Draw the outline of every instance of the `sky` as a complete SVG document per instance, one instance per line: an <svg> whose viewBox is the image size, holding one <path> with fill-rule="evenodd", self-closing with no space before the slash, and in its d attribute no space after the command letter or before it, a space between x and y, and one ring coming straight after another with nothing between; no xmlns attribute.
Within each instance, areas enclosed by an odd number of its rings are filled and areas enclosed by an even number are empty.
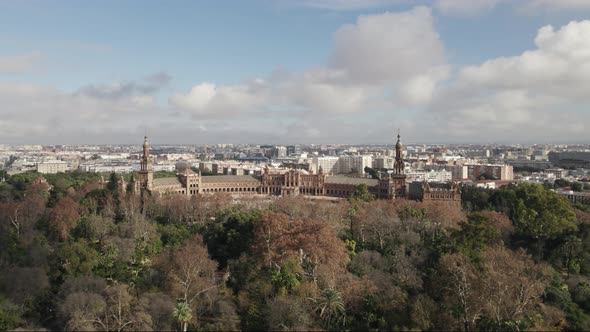
<svg viewBox="0 0 590 332"><path fill-rule="evenodd" d="M153 144L213 144L217 143L286 144L331 143L360 144L391 143L399 127L405 143L587 143L590 136L590 27L590 0L202 0L196 1L106 0L100 1L0 0L0 144L141 144L146 132Z"/></svg>

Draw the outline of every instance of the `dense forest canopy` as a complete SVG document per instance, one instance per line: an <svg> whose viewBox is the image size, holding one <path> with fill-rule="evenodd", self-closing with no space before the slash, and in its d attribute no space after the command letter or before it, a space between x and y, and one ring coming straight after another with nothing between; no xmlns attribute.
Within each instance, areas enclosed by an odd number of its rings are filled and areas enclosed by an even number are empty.
<svg viewBox="0 0 590 332"><path fill-rule="evenodd" d="M311 202L299 197L235 202L226 194L196 197L139 195L120 189L118 175L107 176L108 184L100 186L100 175L85 173L47 175L47 184L37 180L39 174L30 173L11 176L0 187L0 329L89 330L411 330L541 330L590 329L590 213L587 206L573 205L541 185L524 184L495 190L463 187L463 209L440 203L375 200L362 185L346 202Z"/></svg>

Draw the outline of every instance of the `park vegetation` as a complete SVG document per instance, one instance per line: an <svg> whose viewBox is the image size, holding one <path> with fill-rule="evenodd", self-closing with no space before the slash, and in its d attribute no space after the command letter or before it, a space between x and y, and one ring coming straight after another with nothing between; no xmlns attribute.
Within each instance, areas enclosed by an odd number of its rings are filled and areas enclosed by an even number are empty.
<svg viewBox="0 0 590 332"><path fill-rule="evenodd" d="M141 195L120 188L118 176L106 176L107 184L99 185L100 176L85 173L59 174L46 177L51 187L34 181L40 175L31 173L11 176L0 187L0 330L21 329L126 331L131 330L463 330L590 330L590 213L585 206L575 206L541 185L525 184L494 190L463 187L463 208L442 203L375 200L363 185L347 200L336 202L312 202L299 197L233 202L230 196L216 195L198 197Z"/></svg>

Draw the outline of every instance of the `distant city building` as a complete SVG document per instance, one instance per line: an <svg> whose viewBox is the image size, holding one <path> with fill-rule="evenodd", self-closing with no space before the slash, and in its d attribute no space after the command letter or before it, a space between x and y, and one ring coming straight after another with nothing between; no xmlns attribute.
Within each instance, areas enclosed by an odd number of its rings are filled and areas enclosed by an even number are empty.
<svg viewBox="0 0 590 332"><path fill-rule="evenodd" d="M549 161L554 165L562 167L590 167L590 151L565 151L563 152L549 152L548 157Z"/></svg>
<svg viewBox="0 0 590 332"><path fill-rule="evenodd" d="M497 180L513 180L513 165L504 165L482 164L470 164L465 166L467 166L468 174L468 178L474 179L476 180L485 175L492 177Z"/></svg>
<svg viewBox="0 0 590 332"><path fill-rule="evenodd" d="M283 146L277 146L275 147L274 147L272 151L273 151L272 156L275 159L281 159L286 157L287 155L287 148Z"/></svg>
<svg viewBox="0 0 590 332"><path fill-rule="evenodd" d="M377 169L389 169L393 168L394 163L394 159L392 157L382 156L374 159L373 160L373 164L372 168Z"/></svg>
<svg viewBox="0 0 590 332"><path fill-rule="evenodd" d="M529 168L540 170L546 169L551 167L551 163L549 161L545 160L519 160L513 159L515 160L507 160L506 163L513 166L513 167L517 167L524 168L524 167Z"/></svg>
<svg viewBox="0 0 590 332"><path fill-rule="evenodd" d="M368 155L357 155L349 156L347 155L339 157L339 163L340 173L343 174L355 173L358 174L364 174L365 167L372 167L372 156Z"/></svg>
<svg viewBox="0 0 590 332"><path fill-rule="evenodd" d="M469 178L469 174L468 167L464 165L452 165L444 167L447 169L451 172L451 175L452 179L464 179Z"/></svg>
<svg viewBox="0 0 590 332"><path fill-rule="evenodd" d="M339 157L328 156L324 157L312 157L312 166L311 168L314 173L318 173L321 168L323 173L331 175L340 173L339 161Z"/></svg>
<svg viewBox="0 0 590 332"><path fill-rule="evenodd" d="M301 147L297 145L291 145L286 147L287 149L287 155L300 155L302 152Z"/></svg>
<svg viewBox="0 0 590 332"><path fill-rule="evenodd" d="M44 174L55 174L60 172L64 172L68 169L68 165L65 162L57 160L52 160L54 161L49 161L41 162L37 164L37 172Z"/></svg>
<svg viewBox="0 0 590 332"><path fill-rule="evenodd" d="M579 203L586 204L590 204L590 192L576 192L569 190L559 190L558 189L557 194L569 200L572 204Z"/></svg>
<svg viewBox="0 0 590 332"><path fill-rule="evenodd" d="M556 179L562 179L567 173L567 171L563 169L557 168L553 168L551 169L545 169L543 172L543 173L548 174L552 174L554 175Z"/></svg>
<svg viewBox="0 0 590 332"><path fill-rule="evenodd" d="M138 194L147 191L162 194L170 194L175 193L189 196L199 194L220 193L228 193L234 195L260 195L293 196L297 195L318 196L326 196L346 198L353 194L361 184L366 185L370 193L381 199L398 199L406 197L406 177L404 173L405 165L402 153L403 148L398 133L398 140L396 146L396 155L392 174L381 179L328 176L320 165L316 174L310 174L302 170L291 169L272 171L267 166L261 176L240 175L203 176L187 167L177 173L176 177L154 179L152 162L150 158L148 140L145 136L143 147L143 152L140 164L140 170L137 174L137 179L133 178L132 186ZM358 167L371 164L372 159L365 156L351 156L351 165Z"/></svg>
<svg viewBox="0 0 590 332"><path fill-rule="evenodd" d="M418 200L425 202L439 201L447 202L458 207L461 207L461 192L458 185L450 181L446 182L415 181L410 183L409 188L408 198Z"/></svg>

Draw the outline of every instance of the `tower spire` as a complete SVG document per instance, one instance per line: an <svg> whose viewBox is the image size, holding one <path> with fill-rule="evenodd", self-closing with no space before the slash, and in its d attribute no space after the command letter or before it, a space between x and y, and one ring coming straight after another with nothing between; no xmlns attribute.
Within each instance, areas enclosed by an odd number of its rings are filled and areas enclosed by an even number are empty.
<svg viewBox="0 0 590 332"><path fill-rule="evenodd" d="M403 174L405 165L404 164L402 151L403 147L401 143L401 138L399 129L398 127L397 141L395 146L396 154L394 166L394 173L397 174Z"/></svg>

